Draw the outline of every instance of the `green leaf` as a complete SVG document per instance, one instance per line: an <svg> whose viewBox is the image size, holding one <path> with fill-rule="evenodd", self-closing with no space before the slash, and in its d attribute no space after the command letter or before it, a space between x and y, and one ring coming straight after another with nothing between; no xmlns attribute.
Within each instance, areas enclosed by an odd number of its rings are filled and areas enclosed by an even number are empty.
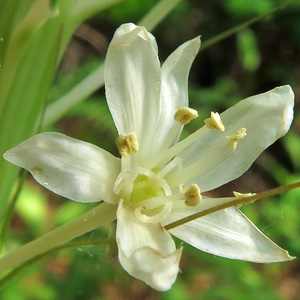
<svg viewBox="0 0 300 300"><path fill-rule="evenodd" d="M103 8L116 3L116 1L97 1L84 1L85 8L83 12L78 12L78 5L82 5L82 1L76 0L66 0L58 2L59 15L56 16L57 12L52 10L47 0L23 1L1 1L0 6L0 29L5 43L0 81L0 150L1 154L28 138L36 132L37 121L45 105L47 94L55 73L72 33L83 19L89 17ZM0 220L2 219L18 169L1 158L0 163ZM43 15L42 11L50 13ZM13 29L8 28L13 24Z"/></svg>

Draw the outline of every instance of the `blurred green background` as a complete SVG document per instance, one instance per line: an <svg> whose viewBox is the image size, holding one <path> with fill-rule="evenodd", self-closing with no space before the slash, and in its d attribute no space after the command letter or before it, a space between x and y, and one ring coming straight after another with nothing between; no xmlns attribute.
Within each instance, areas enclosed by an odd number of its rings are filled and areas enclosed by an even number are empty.
<svg viewBox="0 0 300 300"><path fill-rule="evenodd" d="M285 263L269 264L258 264L229 260L204 253L184 243L181 263L181 272L171 290L163 293L155 291L143 283L129 276L118 263L116 247L86 246L60 251L43 259L29 267L0 290L0 300L45 300L156 299L168 300L201 299L247 299L298 300L300 292L300 264L298 260ZM291 84L296 96L295 118L289 133L264 152L247 172L239 179L211 192L212 196L232 196L232 189L241 192L258 192L300 180L300 6L299 1L214 45L199 53L192 67L189 80L190 106L198 110L200 117L184 128L183 137L203 126L203 119L207 118L211 110L221 112L245 97L266 91L280 85ZM124 22L138 22L157 4L157 0L126 0L106 9L79 25L69 43L53 80L45 97L48 104L55 101L103 63L108 45L117 27ZM278 0L235 0L213 1L182 0L152 32L157 39L161 62L184 41L201 34L202 43L224 31L257 16L264 14L285 1ZM8 230L5 237L5 251L15 248L70 220L92 208L92 204L75 203L47 191L28 176L20 195ZM242 211L270 238L295 256L300 256L300 190L295 190L280 196L262 200L254 204L242 207ZM102 87L89 98L77 104L55 123L46 127L42 131L57 131L97 145L118 156L115 141L117 133L105 101L104 90ZM111 228L99 229L84 236L79 240L96 240L106 238Z"/></svg>

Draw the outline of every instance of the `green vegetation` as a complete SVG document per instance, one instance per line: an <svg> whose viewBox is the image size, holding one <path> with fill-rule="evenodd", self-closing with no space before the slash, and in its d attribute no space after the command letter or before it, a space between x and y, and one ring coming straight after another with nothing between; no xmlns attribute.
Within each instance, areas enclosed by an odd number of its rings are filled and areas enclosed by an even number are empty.
<svg viewBox="0 0 300 300"><path fill-rule="evenodd" d="M139 22L158 2L153 0L142 1L136 0L89 0L83 2L79 0L51 1L53 7L44 19L38 13L33 23L26 24L29 13L38 1L43 8L48 2L41 0L0 0L0 59L1 63L0 84L0 214L2 255L77 217L92 208L93 204L75 203L47 191L28 176L16 202L12 216L9 221L9 202L14 192L18 169L1 158L3 153L35 133L43 131L57 131L97 145L118 156L115 141L117 134L106 103L101 75L107 47L116 28L124 22ZM183 244L184 250L181 263L181 271L171 291L160 293L128 275L119 264L116 247L112 245L81 245L52 252L27 267L0 289L0 299L29 300L42 300L159 299L163 300L192 299L234 299L297 300L300 292L299 260L276 264L259 264L229 260L201 252L187 244ZM290 84L295 92L295 118L289 133L265 151L242 177L211 192L210 196L232 196L232 191L247 192L259 192L300 180L300 107L299 102L300 80L300 2L294 1L290 5L210 46L198 54L192 67L189 82L190 106L199 111L199 118L184 128L183 137L201 127L212 110L221 112L244 98L281 85ZM200 1L181 0L167 15L157 16L157 20L145 20L157 38L160 58L164 60L182 42L201 34L202 44L227 30L268 12L285 2L280 0L250 1L246 0ZM300 256L300 188L266 200L242 207L242 211L269 237L294 256ZM115 223L82 236L78 241L95 241L104 240L111 237Z"/></svg>

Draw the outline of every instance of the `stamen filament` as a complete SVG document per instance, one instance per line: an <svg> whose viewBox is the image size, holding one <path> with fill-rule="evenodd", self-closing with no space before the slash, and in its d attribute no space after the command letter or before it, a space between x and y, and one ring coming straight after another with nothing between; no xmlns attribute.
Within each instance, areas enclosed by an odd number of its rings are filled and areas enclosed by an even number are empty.
<svg viewBox="0 0 300 300"><path fill-rule="evenodd" d="M122 156L122 160L127 159L131 160L130 161L130 169L126 172L128 172L128 175L126 179L126 184L124 184L122 190L121 189L122 197L124 197L129 198L132 192L133 188L134 182L138 174L138 168L139 170L138 163L138 158L137 153L133 153L127 158L123 158Z"/></svg>
<svg viewBox="0 0 300 300"><path fill-rule="evenodd" d="M164 155L172 143L175 139L177 135L179 135L183 125L178 122L176 122L174 126L168 136L166 140L162 146L160 153ZM158 164L161 158L161 155L158 155L148 163L147 168L152 169L156 166L158 166Z"/></svg>
<svg viewBox="0 0 300 300"><path fill-rule="evenodd" d="M171 187L174 187L188 182L192 179L194 179L202 175L199 170L209 170L205 173L214 172L213 167L215 163L215 157L222 157L226 151L228 151L227 147L223 145L219 147L213 151L207 153L198 159L186 166L181 168L180 171L176 171L166 175L166 179ZM209 130L211 129L206 129Z"/></svg>
<svg viewBox="0 0 300 300"><path fill-rule="evenodd" d="M145 209L153 209L159 206L174 202L178 200L183 199L183 195L181 194L175 194L177 195L162 196L150 198L137 203L139 206L143 206L147 208Z"/></svg>
<svg viewBox="0 0 300 300"><path fill-rule="evenodd" d="M172 143L175 139L177 135L179 135L182 128L182 126L187 124L194 119L198 117L198 112L195 110L191 108L182 106L178 106L175 108L176 112L173 118L177 121L173 127L160 151L161 155L159 155L153 159L153 160L148 163L148 168L151 169L158 165L159 162L160 164L161 159L168 150L169 149L173 148L174 147L169 148ZM171 160L175 155L171 157L170 158L170 159L164 161L163 165L164 164ZM178 143L174 145L175 147Z"/></svg>
<svg viewBox="0 0 300 300"><path fill-rule="evenodd" d="M157 173L157 177L164 178L166 174L167 174L173 169L176 167L177 167L177 170L181 170L182 168L182 162L181 158L176 157L166 165L162 170Z"/></svg>
<svg viewBox="0 0 300 300"><path fill-rule="evenodd" d="M158 155L155 159L151 161L147 167L150 169L154 168L156 166L163 165L170 161L179 153L189 146L194 142L199 139L201 135L202 135L208 130L210 130L205 126L195 132L189 135L188 137L181 141L177 143L165 151L160 151L161 155Z"/></svg>
<svg viewBox="0 0 300 300"><path fill-rule="evenodd" d="M163 151L169 148L172 143L175 139L177 135L179 135L182 129L183 125L181 123L177 122L176 122L168 136L162 148L162 152Z"/></svg>
<svg viewBox="0 0 300 300"><path fill-rule="evenodd" d="M145 207L140 206L135 209L134 213L137 218L141 221L145 223L157 223L161 221L168 216L172 208L172 203L166 203L160 212L152 216L149 216L141 212L144 210L146 211Z"/></svg>

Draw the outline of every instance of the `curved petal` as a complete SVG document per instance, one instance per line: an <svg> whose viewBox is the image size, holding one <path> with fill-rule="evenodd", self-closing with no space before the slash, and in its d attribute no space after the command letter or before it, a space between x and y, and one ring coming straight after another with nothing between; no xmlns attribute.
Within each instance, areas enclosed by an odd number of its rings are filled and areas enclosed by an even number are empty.
<svg viewBox="0 0 300 300"><path fill-rule="evenodd" d="M181 249L176 250L175 244L170 235L158 224L142 223L136 218L133 211L128 209L123 204L121 200L117 212L117 239L119 255L119 260L124 269L133 276L143 281L155 289L162 291L170 289L172 285L175 281L179 270L179 262L181 254Z"/></svg>
<svg viewBox="0 0 300 300"><path fill-rule="evenodd" d="M188 185L194 183L198 184L202 192L213 189L230 181L238 177L247 170L262 151L287 132L293 119L294 94L290 86L283 86L274 89L268 92L247 98L221 114L221 118L225 127L225 132L221 132L214 129L209 129L205 126L194 134L199 136L197 140L176 156L182 160L183 168L172 174L168 175L167 180L173 186L184 183ZM230 141L226 138L242 128L246 128L246 134L245 138L238 142L236 150L233 152Z"/></svg>
<svg viewBox="0 0 300 300"><path fill-rule="evenodd" d="M175 106L184 106L188 107L188 77L191 66L200 48L200 37L186 42L177 48L167 59L162 66L161 75L161 91L159 107L159 120L157 125L157 129L155 129L155 136L154 138L156 146L161 152L165 141L169 135L172 129L177 122L174 120L175 110ZM174 138L173 143L178 141L180 133L179 129L176 137ZM166 147L170 146L168 143Z"/></svg>
<svg viewBox="0 0 300 300"><path fill-rule="evenodd" d="M216 255L228 258L263 263L277 262L290 260L294 258L289 256L288 252L279 247L267 237L245 216L236 208L232 207L211 214L174 228L170 230L172 234L200 250ZM175 221L196 212L195 209L187 207L171 213L168 223Z"/></svg>
<svg viewBox="0 0 300 300"><path fill-rule="evenodd" d="M159 109L160 85L160 63L158 59L157 46L155 39L144 27L139 27L132 24L124 24L117 30L109 47L106 58L105 69L105 84L107 101L119 134L127 134L133 132L137 134L139 146L139 160L142 161L151 156L152 151L149 146L149 143L153 143L153 127L158 123Z"/></svg>
<svg viewBox="0 0 300 300"><path fill-rule="evenodd" d="M104 150L97 147L91 144L74 139L59 133L41 133L27 140L4 154L4 158L12 163L28 170L38 182L48 189L64 197L80 202L95 202L103 200L109 203L117 203L117 196L112 192L114 182L120 170L120 160Z"/></svg>

